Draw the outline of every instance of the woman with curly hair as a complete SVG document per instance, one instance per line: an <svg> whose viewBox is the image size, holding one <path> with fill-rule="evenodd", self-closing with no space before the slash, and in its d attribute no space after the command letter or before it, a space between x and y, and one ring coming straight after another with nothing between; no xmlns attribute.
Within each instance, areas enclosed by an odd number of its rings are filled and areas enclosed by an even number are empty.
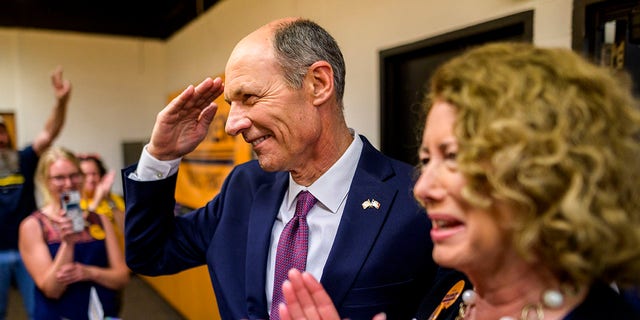
<svg viewBox="0 0 640 320"><path fill-rule="evenodd" d="M617 291L640 284L640 165L640 110L629 89L612 71L595 66L568 49L539 48L525 43L496 43L475 48L441 66L432 77L423 140L419 151L420 175L414 187L414 196L426 209L433 226L430 234L434 243L433 258L440 266L460 271L443 269L439 281L416 316L421 319L640 319L631 306ZM290 281L283 286L288 305L281 305L282 318L338 319L320 284L308 275L291 270Z"/></svg>

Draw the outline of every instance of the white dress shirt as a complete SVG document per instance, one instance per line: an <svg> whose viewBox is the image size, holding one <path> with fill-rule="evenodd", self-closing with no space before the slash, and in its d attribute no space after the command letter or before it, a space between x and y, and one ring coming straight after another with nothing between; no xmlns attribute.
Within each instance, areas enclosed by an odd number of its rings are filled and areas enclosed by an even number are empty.
<svg viewBox="0 0 640 320"><path fill-rule="evenodd" d="M363 143L359 136L352 131L354 139L346 151L334 165L311 185L306 188L296 183L290 176L288 190L285 195L272 229L270 248L266 273L266 291L268 306L271 306L273 291L276 252L280 235L286 224L293 218L295 211L297 194L301 191L307 190L318 200L316 204L307 215L309 230L307 264L306 271L313 275L316 279L320 279L340 223L351 182L355 173L362 149Z"/></svg>

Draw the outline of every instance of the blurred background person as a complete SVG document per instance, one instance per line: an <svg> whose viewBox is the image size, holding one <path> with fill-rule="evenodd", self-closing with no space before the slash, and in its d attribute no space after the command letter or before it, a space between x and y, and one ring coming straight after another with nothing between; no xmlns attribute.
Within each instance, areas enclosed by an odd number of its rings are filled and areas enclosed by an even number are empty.
<svg viewBox="0 0 640 320"><path fill-rule="evenodd" d="M4 119L0 118L0 319L6 319L9 293L12 283L16 283L20 292L27 314L31 318L33 314L33 307L34 283L25 268L18 250L18 231L20 222L37 208L35 196L34 177L39 155L53 143L60 133L64 125L67 107L71 91L71 83L62 77L63 67L57 67L52 73L51 77L52 85L56 102L41 132L37 135L32 144L18 151L15 148L14 143L11 139Z"/></svg>
<svg viewBox="0 0 640 320"><path fill-rule="evenodd" d="M82 195L81 208L107 216L115 227L115 231L121 245L124 250L123 234L124 226L124 201L121 196L111 191L115 176L115 171L108 171L100 156L96 154L91 154L81 153L77 155L84 178L84 182L82 190Z"/></svg>
<svg viewBox="0 0 640 320"><path fill-rule="evenodd" d="M59 201L64 193L75 191L80 192L83 184L83 176L78 159L68 150L58 147L52 147L43 154L38 164L36 175L36 184L43 197L44 205L23 221L20 227L19 247L26 267L33 278L37 287L35 298L35 319L88 319L89 310L102 310L103 317L118 317L119 304L118 293L129 282L129 271L124 260L124 256L118 244L113 225L106 216L83 210L85 224L82 231L74 232L72 222ZM98 301L89 299L93 288L97 294Z"/></svg>
<svg viewBox="0 0 640 320"><path fill-rule="evenodd" d="M438 68L432 78L423 141L419 150L420 174L414 188L414 196L426 209L433 226L430 234L434 243L433 258L439 265L461 271L448 271L447 282L442 276L417 313L417 319L640 319L630 303L616 290L636 287L640 282L640 167L636 164L640 156L640 112L630 90L611 70L594 66L569 49L545 49L522 43L497 43L473 49ZM321 285L310 275L291 270L283 288L288 305L280 308L282 319L339 319L338 315Z"/></svg>

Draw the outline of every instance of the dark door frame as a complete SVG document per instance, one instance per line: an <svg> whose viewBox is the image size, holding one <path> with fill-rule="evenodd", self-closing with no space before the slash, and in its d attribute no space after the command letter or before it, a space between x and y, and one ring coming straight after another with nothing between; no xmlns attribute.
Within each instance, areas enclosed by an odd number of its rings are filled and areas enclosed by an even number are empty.
<svg viewBox="0 0 640 320"><path fill-rule="evenodd" d="M381 51L379 55L380 67L380 109L381 147L382 152L394 158L413 164L417 164L417 149L419 145L425 115L422 106L423 98L427 91L426 85L431 74L437 65L446 60L472 46L480 45L484 43L504 40L532 42L533 36L533 18L534 12L532 10L511 15L409 44Z"/></svg>

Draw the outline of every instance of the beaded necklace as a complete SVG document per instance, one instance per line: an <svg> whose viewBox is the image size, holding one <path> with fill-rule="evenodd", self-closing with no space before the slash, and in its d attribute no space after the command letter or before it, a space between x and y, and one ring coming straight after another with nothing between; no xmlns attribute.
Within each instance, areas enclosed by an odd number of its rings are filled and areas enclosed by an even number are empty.
<svg viewBox="0 0 640 320"><path fill-rule="evenodd" d="M519 320L530 320L530 315L534 315L537 320L544 320L544 307L555 309L561 307L564 302L564 296L560 291L551 289L549 290L545 290L542 296L542 302L532 303L526 305L522 308ZM458 310L458 314L454 320L465 320L469 309L475 305L477 298L477 294L472 290L465 290L462 294L462 301ZM499 320L516 320L516 318L509 316L504 316L499 318Z"/></svg>

